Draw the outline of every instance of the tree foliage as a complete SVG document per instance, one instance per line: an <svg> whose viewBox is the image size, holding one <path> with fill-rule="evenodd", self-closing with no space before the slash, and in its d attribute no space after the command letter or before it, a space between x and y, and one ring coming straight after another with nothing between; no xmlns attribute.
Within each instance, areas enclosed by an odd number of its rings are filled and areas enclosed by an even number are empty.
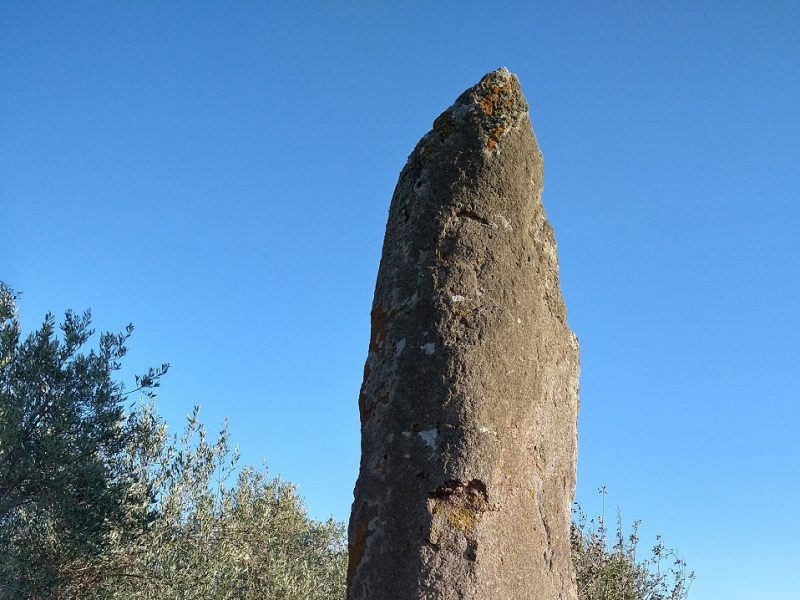
<svg viewBox="0 0 800 600"><path fill-rule="evenodd" d="M148 491L137 484L134 474L125 468L125 450L138 442L139 430L126 415L124 387L112 377L120 369L132 325L122 334L101 334L98 348L83 352L93 333L89 311L80 315L67 310L58 332L54 316L48 313L41 327L23 338L16 308L16 296L12 290L0 282L0 598L46 597L58 595L71 573L69 565L101 554L108 548L110 531L114 525L121 536L135 535L150 520ZM164 365L137 379L140 391L151 392L168 366Z"/></svg>
<svg viewBox="0 0 800 600"><path fill-rule="evenodd" d="M157 491L156 518L144 536L116 546L95 567L102 576L80 595L85 598L137 600L231 598L241 599L332 600L343 597L346 550L343 525L334 521L318 522L308 517L302 502L291 484L269 477L266 469L238 468L238 453L230 447L227 426L223 427L215 441L209 440L205 427L199 422L197 408L191 416L182 435L169 438L166 426L149 406L137 412L136 418L142 428L151 431L151 444L146 448L132 449L131 457L142 475L150 478L150 486Z"/></svg>
<svg viewBox="0 0 800 600"><path fill-rule="evenodd" d="M132 327L119 334L101 334L98 348L83 351L93 337L90 314L67 311L59 329L52 315L47 315L41 328L23 338L13 291L0 283L0 600L41 599L153 600L167 598L187 600L215 598L309 600L343 598L346 549L343 526L332 520L321 522L310 519L293 485L268 476L266 469L238 468L238 454L230 447L227 426L212 443L195 410L181 436L171 436L151 405L130 406L126 399L134 391L152 395L168 365L136 378L136 388L129 393L113 378L121 366Z"/></svg>

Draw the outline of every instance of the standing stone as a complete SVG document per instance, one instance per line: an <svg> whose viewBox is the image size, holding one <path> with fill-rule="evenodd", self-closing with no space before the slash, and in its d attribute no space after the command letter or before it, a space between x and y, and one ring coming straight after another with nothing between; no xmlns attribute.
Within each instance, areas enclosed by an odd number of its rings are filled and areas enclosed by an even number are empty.
<svg viewBox="0 0 800 600"><path fill-rule="evenodd" d="M503 68L488 74L434 121L433 129L419 141L401 174L391 204L372 312L371 336L360 398L362 455L349 529L348 600L476 599L497 600L576 600L570 553L570 515L576 475L578 388L578 344L568 326L559 284L555 239L541 204L542 158L530 124L527 104L516 77Z"/></svg>

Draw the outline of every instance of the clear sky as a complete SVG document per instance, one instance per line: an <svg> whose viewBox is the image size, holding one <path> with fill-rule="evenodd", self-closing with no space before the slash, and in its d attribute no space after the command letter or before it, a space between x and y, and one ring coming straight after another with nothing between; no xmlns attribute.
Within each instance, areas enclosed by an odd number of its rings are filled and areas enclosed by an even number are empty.
<svg viewBox="0 0 800 600"><path fill-rule="evenodd" d="M369 312L389 201L404 160L437 115L486 72L505 65L521 78L545 161L545 206L556 232L570 323L582 342L582 392L578 497L590 513L600 509L597 487L608 485L607 505L620 505L627 522L641 517L646 545L660 531L698 573L692 599L796 600L800 529L795 509L800 492L798 433L800 257L800 2L450 2L362 3L2 1L0 7L0 278L20 291L23 322L34 328L47 310L92 307L98 329L119 330L131 320L137 327L127 365L135 372L167 360L173 365L159 396L159 408L175 429L194 404L202 404L204 421L214 429L226 415L247 463L265 458L273 471L297 483L314 516L347 519L359 457L357 398L368 341Z"/></svg>

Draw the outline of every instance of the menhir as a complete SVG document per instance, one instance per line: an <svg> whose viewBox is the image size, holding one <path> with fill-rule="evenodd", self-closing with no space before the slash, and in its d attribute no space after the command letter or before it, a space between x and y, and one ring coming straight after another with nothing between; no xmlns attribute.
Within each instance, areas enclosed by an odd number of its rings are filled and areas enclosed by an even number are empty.
<svg viewBox="0 0 800 600"><path fill-rule="evenodd" d="M348 600L476 599L509 600L573 600L577 598L570 556L570 518L576 471L579 360L577 340L569 328L559 284L555 239L541 204L542 161L518 79L503 68L486 75L434 121L432 130L419 141L401 174L391 204L372 311L372 329L360 400L362 455L349 529Z"/></svg>

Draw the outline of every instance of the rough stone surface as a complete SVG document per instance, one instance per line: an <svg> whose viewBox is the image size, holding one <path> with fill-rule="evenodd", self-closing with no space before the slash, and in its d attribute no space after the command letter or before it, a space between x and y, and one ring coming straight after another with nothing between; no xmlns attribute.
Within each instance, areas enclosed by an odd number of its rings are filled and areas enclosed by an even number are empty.
<svg viewBox="0 0 800 600"><path fill-rule="evenodd" d="M435 120L432 130L419 141L401 174L391 204L372 312L372 330L359 404L362 428L362 457L349 528L348 600L475 599L548 600L576 598L569 543L570 513L576 476L579 346L568 326L559 284L555 239L541 204L542 158L529 121L528 107L516 77L503 68L488 74Z"/></svg>

